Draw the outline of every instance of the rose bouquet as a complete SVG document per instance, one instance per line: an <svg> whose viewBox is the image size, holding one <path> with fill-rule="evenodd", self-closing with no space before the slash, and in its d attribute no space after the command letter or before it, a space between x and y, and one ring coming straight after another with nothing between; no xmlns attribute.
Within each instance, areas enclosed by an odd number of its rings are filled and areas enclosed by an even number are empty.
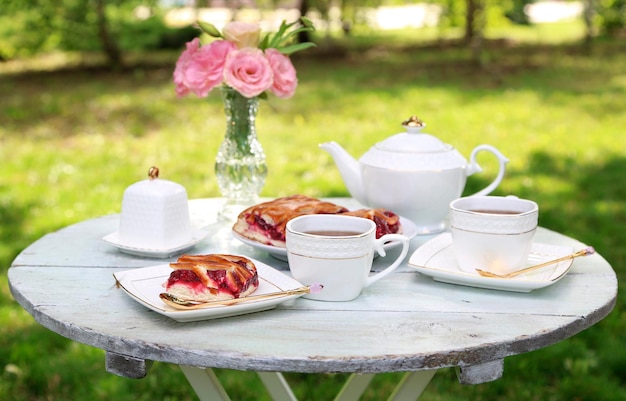
<svg viewBox="0 0 626 401"><path fill-rule="evenodd" d="M203 45L197 37L186 44L186 49L178 59L173 76L178 96L184 96L193 93L200 97L206 97L211 90L220 84L234 89L247 98L265 96L268 91L281 98L289 98L294 94L297 84L296 71L289 57L294 52L314 46L312 42L298 43L290 43L299 32L315 30L309 19L303 17L298 21L290 23L283 21L277 33L268 33L261 39L260 27L256 24L241 22L231 22L226 25L221 33L213 24L198 22L199 26L207 34L218 39Z"/></svg>
<svg viewBox="0 0 626 401"><path fill-rule="evenodd" d="M215 159L215 170L218 186L226 202L218 215L221 220L232 221L247 206L257 203L259 194L263 187L267 173L267 166L263 149L257 137L255 125L259 99L267 97L268 91L282 98L290 98L294 93L298 82L295 69L289 58L289 54L311 47L313 43L292 43L293 38L300 33L315 30L308 18L301 18L297 21L289 24L283 21L276 33L268 33L261 38L260 26L242 22L229 22L221 32L212 24L199 22L200 29L216 40L202 44L198 38L189 42L177 61L173 76L177 95L183 96L193 93L199 97L206 97L212 89L219 86L223 101L226 120L226 132Z"/></svg>

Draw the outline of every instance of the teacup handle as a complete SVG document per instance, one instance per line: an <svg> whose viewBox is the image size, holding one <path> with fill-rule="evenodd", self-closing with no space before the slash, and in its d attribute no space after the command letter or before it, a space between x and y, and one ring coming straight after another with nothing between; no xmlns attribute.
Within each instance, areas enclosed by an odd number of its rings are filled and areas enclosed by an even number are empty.
<svg viewBox="0 0 626 401"><path fill-rule="evenodd" d="M382 257L386 257L386 252L383 247L386 242L393 241L398 241L402 243L402 250L400 254L392 264L380 272L368 277L364 284L364 288L383 278L394 271L397 268L407 255L409 248L409 238L400 234L387 234L374 241L374 250Z"/></svg>
<svg viewBox="0 0 626 401"><path fill-rule="evenodd" d="M482 168L477 164L476 159L477 153L481 151L487 151L494 154L497 158L499 162L499 169L498 174L494 180L485 188L470 196L480 196L487 195L497 188L504 176L506 168L506 165L510 160L502 154L498 149L490 145L478 145L472 152L470 156L470 161L466 173L467 176L477 172L481 172Z"/></svg>

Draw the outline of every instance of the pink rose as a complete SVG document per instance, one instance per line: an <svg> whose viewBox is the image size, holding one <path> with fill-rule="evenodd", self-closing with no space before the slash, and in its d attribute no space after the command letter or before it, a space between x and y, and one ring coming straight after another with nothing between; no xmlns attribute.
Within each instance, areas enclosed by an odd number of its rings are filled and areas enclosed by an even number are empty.
<svg viewBox="0 0 626 401"><path fill-rule="evenodd" d="M177 61L175 69L173 74L174 82L176 86L175 89L178 96L184 96L189 93L189 89L185 83L185 73L187 66L195 53L198 49L200 39L196 38L186 44L186 50L182 53Z"/></svg>
<svg viewBox="0 0 626 401"><path fill-rule="evenodd" d="M180 96L184 96L191 92L195 93L198 97L206 97L212 89L223 81L223 74L225 62L229 53L235 49L235 45L228 41L220 40L212 42L208 45L199 47L199 39L195 38L191 42L187 43L187 48L178 59L174 73L174 82L176 86L176 93Z"/></svg>
<svg viewBox="0 0 626 401"><path fill-rule="evenodd" d="M270 89L271 92L277 96L283 98L288 98L294 95L297 83L296 71L289 57L272 48L264 50L273 72L273 84Z"/></svg>
<svg viewBox="0 0 626 401"><path fill-rule="evenodd" d="M237 48L251 47L255 47L259 44L260 31L260 27L256 24L247 23L245 22L234 21L227 23L223 29L224 38L236 44Z"/></svg>
<svg viewBox="0 0 626 401"><path fill-rule="evenodd" d="M227 58L224 67L224 77L226 84L230 86L246 97L251 98L257 96L272 87L273 77L272 69L269 62L262 51L256 48L243 48L243 49L232 51Z"/></svg>

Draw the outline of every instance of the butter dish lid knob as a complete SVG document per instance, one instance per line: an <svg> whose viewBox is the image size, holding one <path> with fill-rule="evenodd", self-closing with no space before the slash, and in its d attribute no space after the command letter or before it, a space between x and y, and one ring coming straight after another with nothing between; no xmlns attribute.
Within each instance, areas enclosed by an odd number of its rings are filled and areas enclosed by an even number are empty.
<svg viewBox="0 0 626 401"><path fill-rule="evenodd" d="M158 178L159 176L159 171L158 167L154 166L153 166L149 168L148 175L150 181L151 179L151 181Z"/></svg>

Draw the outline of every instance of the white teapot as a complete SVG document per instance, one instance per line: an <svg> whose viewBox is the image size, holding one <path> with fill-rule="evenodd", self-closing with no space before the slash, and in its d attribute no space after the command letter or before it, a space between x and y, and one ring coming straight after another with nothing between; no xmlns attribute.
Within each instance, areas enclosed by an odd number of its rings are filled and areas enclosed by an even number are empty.
<svg viewBox="0 0 626 401"><path fill-rule="evenodd" d="M414 116L403 122L407 132L394 135L374 145L357 161L335 142L324 143L319 146L331 154L352 197L368 207L388 209L414 222L420 234L436 233L444 230L450 202L461 196L468 176L482 170L475 160L478 152L485 151L493 153L499 159L499 171L495 179L486 187L473 195L487 195L499 185L504 175L508 159L494 147L489 145L480 145L472 150L469 162L454 148L431 135L421 132L425 125L419 118Z"/></svg>

